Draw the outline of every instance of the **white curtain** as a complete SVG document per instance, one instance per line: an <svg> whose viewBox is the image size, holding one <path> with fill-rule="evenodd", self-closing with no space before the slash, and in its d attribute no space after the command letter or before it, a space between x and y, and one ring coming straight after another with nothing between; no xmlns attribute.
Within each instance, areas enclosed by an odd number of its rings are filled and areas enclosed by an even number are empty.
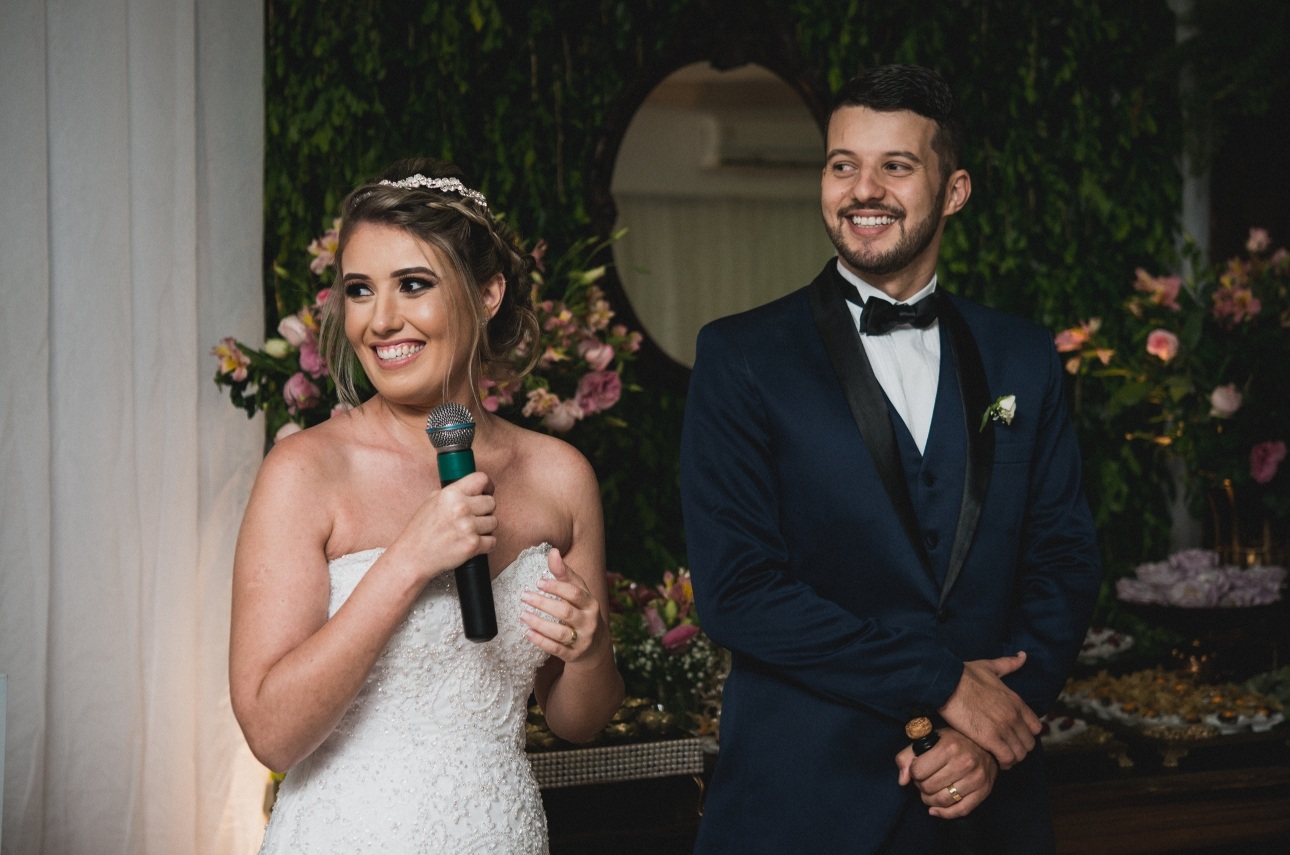
<svg viewBox="0 0 1290 855"><path fill-rule="evenodd" d="M835 253L821 223L817 177L809 176L807 187L813 194L805 198L697 197L615 194L619 216L616 226L627 231L614 248L614 259L627 296L650 336L667 354L687 365L693 365L697 332L707 321L755 307L809 284Z"/></svg>
<svg viewBox="0 0 1290 855"><path fill-rule="evenodd" d="M260 456L263 426L234 411L212 383L211 344L226 334L258 341L262 325L260 292L263 10L258 0L0 0L0 606L0 672L9 675L2 842L3 855L46 853L242 853L254 850L261 827L265 773L248 754L229 709L226 672L231 553L238 522Z"/></svg>

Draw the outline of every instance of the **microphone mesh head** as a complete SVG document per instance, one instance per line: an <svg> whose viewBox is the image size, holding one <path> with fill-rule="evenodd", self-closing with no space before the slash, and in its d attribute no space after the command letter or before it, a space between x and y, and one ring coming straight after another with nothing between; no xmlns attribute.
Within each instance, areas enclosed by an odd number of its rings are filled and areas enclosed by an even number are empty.
<svg viewBox="0 0 1290 855"><path fill-rule="evenodd" d="M427 420L426 431L434 447L439 450L463 449L470 448L474 438L475 423L469 410L458 402L447 402L434 407Z"/></svg>

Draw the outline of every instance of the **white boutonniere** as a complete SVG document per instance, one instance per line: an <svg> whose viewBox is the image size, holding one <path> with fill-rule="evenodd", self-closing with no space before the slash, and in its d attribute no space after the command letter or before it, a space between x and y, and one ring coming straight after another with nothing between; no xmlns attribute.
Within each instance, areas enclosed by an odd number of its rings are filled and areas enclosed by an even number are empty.
<svg viewBox="0 0 1290 855"><path fill-rule="evenodd" d="M981 421L980 430L984 430L989 421L994 420L1010 425L1016 413L1016 400L1015 395L1004 395L997 398L986 410Z"/></svg>

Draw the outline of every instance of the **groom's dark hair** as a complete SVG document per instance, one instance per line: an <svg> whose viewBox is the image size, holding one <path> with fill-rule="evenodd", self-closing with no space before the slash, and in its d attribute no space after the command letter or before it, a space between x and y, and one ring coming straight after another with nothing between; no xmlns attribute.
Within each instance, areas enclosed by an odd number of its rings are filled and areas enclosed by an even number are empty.
<svg viewBox="0 0 1290 855"><path fill-rule="evenodd" d="M956 98L943 78L935 70L913 65L886 65L870 69L847 81L835 95L829 116L844 107L864 107L878 112L911 111L936 123L937 129L931 145L939 158L942 181L946 180L953 171L959 168L965 133L961 111Z"/></svg>

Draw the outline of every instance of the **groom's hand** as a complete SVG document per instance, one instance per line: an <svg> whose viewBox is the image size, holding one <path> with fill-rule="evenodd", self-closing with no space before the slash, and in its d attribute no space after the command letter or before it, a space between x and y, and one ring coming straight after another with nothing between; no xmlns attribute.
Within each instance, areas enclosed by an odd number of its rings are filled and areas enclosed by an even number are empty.
<svg viewBox="0 0 1290 855"><path fill-rule="evenodd" d="M1003 683L1001 678L1021 668L1025 661L1025 652L1019 652L1015 655L988 660L976 660L965 663L964 672L954 692L939 712L946 723L992 754L1004 770L1009 769L1024 758L1034 746L1034 742L1041 729L1039 719L1020 697Z"/></svg>
<svg viewBox="0 0 1290 855"><path fill-rule="evenodd" d="M916 755L912 746L907 746L895 758L898 769L898 784L902 787L912 783L918 788L921 799L933 817L953 819L969 815L989 796L999 770L995 758L988 752L951 728L941 728L938 742L922 755Z"/></svg>

